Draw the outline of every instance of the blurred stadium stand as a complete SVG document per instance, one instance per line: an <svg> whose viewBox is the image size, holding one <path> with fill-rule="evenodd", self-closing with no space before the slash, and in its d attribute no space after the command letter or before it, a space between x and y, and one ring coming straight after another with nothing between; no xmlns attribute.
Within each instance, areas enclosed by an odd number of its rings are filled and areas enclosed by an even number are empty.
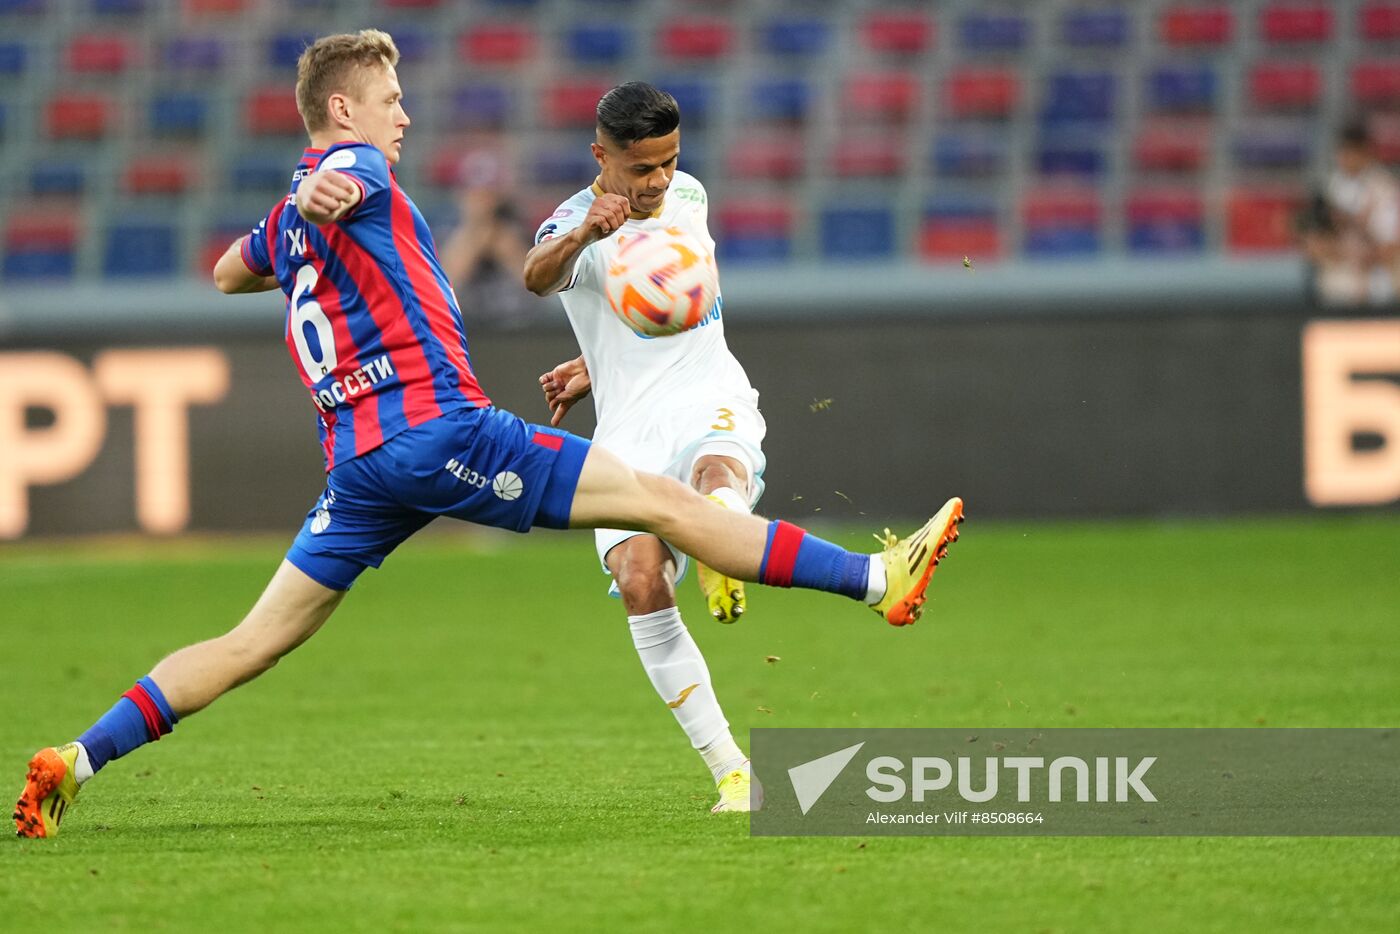
<svg viewBox="0 0 1400 934"><path fill-rule="evenodd" d="M703 8L676 0L494 0L469 4L418 0L0 0L0 74L10 91L0 106L0 282L9 287L204 275L215 241L255 222L286 185L303 137L292 91L295 61L310 34L377 25L397 36L412 126L399 178L422 205L451 205L463 146L484 138L511 151L530 224L593 177L586 141L597 96L617 81L643 77L670 89L683 104L685 128L682 164L706 182L727 275L833 263L883 264L909 276L943 263L960 273L964 256L1017 274L1046 260L1107 270L1096 282L1140 283L1134 264L1189 256L1240 287L1266 278L1238 275L1234 259L1286 271L1294 261L1290 214L1330 164L1333 130L1353 106L1371 107L1382 155L1400 161L1400 3L1393 0L1183 0L908 3L898 0L721 2Z"/></svg>

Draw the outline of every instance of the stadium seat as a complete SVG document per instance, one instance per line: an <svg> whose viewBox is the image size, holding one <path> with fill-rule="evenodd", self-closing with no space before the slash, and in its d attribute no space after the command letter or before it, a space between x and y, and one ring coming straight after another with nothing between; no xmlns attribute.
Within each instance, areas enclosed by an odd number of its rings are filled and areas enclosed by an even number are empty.
<svg viewBox="0 0 1400 934"><path fill-rule="evenodd" d="M692 60L715 59L729 52L732 42L732 31L728 21L722 18L699 18L683 17L673 19L661 26L657 36L658 51L665 57Z"/></svg>
<svg viewBox="0 0 1400 934"><path fill-rule="evenodd" d="M76 264L76 251L79 235L75 212L22 208L12 212L4 224L4 276L8 281L67 278L72 277Z"/></svg>
<svg viewBox="0 0 1400 934"><path fill-rule="evenodd" d="M1101 123L1114 119L1117 94L1117 75L1104 71L1068 71L1051 72L1046 78L1046 90L1041 112L1041 121L1047 125Z"/></svg>
<svg viewBox="0 0 1400 934"><path fill-rule="evenodd" d="M36 197L57 196L77 196L82 194L86 186L85 166L82 162L54 161L45 158L34 165L30 172L29 192Z"/></svg>
<svg viewBox="0 0 1400 934"><path fill-rule="evenodd" d="M1014 14L992 13L972 13L963 16L958 27L962 46L970 50L1002 50L1007 51L1020 50L1028 44L1030 33L1030 22L1025 18Z"/></svg>
<svg viewBox="0 0 1400 934"><path fill-rule="evenodd" d="M772 55L788 57L803 57L819 55L827 50L831 41L832 30L827 21L817 18L779 17L769 20L759 28L759 47Z"/></svg>
<svg viewBox="0 0 1400 934"><path fill-rule="evenodd" d="M1400 163L1400 114L1390 113L1375 113L1370 116L1368 124L1372 139L1373 150L1379 160L1393 166Z"/></svg>
<svg viewBox="0 0 1400 934"><path fill-rule="evenodd" d="M252 0L183 0L183 5L186 12L195 15L230 15L244 12Z"/></svg>
<svg viewBox="0 0 1400 934"><path fill-rule="evenodd" d="M1323 87L1322 73L1316 65L1310 62L1261 62L1251 67L1247 80L1249 102L1257 109L1265 111L1305 111L1315 109L1320 103Z"/></svg>
<svg viewBox="0 0 1400 934"><path fill-rule="evenodd" d="M572 142L557 148L539 148L532 154L531 179L533 183L566 185L581 188L589 184L598 173L598 166L589 149L584 145Z"/></svg>
<svg viewBox="0 0 1400 934"><path fill-rule="evenodd" d="M267 64L274 68L294 70L302 53L316 38L315 34L307 32L293 32L273 35L267 41Z"/></svg>
<svg viewBox="0 0 1400 934"><path fill-rule="evenodd" d="M274 197L289 190L294 163L295 153L281 153L259 149L235 156L229 162L229 176L230 188L235 191L267 194Z"/></svg>
<svg viewBox="0 0 1400 934"><path fill-rule="evenodd" d="M1263 8L1259 14L1259 28L1261 36L1268 42L1281 43L1320 42L1328 40L1332 35L1333 18L1332 11L1327 3L1315 2L1280 2Z"/></svg>
<svg viewBox="0 0 1400 934"><path fill-rule="evenodd" d="M444 0L379 0L386 7L396 9L416 9L420 10L437 8L443 4Z"/></svg>
<svg viewBox="0 0 1400 934"><path fill-rule="evenodd" d="M1263 189L1240 189L1229 193L1226 212L1226 247L1230 252L1247 254L1290 251L1295 249L1294 220L1303 200L1301 193L1295 190Z"/></svg>
<svg viewBox="0 0 1400 934"><path fill-rule="evenodd" d="M1357 104L1385 109L1393 109L1400 98L1400 61L1393 60L1363 62L1353 67L1351 74L1351 90Z"/></svg>
<svg viewBox="0 0 1400 934"><path fill-rule="evenodd" d="M449 128L462 129L500 128L504 126L513 112L511 95L506 85L490 83L470 83L459 88L451 95L448 122Z"/></svg>
<svg viewBox="0 0 1400 934"><path fill-rule="evenodd" d="M1149 171L1184 172L1197 172L1205 166L1211 145L1209 127L1200 121L1160 120L1145 121L1140 127L1132 145L1133 161L1137 168Z"/></svg>
<svg viewBox="0 0 1400 934"><path fill-rule="evenodd" d="M519 64L533 55L536 48L536 35L530 28L506 23L494 23L471 26L459 39L459 52L464 62L471 65L509 66Z"/></svg>
<svg viewBox="0 0 1400 934"><path fill-rule="evenodd" d="M805 165L805 148L800 139L786 133L768 134L759 131L740 135L738 144L727 148L727 172L737 178L748 179L786 180L796 178L803 173Z"/></svg>
<svg viewBox="0 0 1400 934"><path fill-rule="evenodd" d="M45 107L45 122L48 135L55 139L92 140L101 138L111 131L115 122L115 111L110 98L96 93L58 92L52 96Z"/></svg>
<svg viewBox="0 0 1400 934"><path fill-rule="evenodd" d="M127 278L168 276L174 272L178 238L177 228L167 222L156 220L130 220L122 219L107 225L103 257L103 271L106 276L114 278Z"/></svg>
<svg viewBox="0 0 1400 934"><path fill-rule="evenodd" d="M1028 257L1039 258L1072 257L1095 254L1101 250L1101 207L1098 193L1095 189L1072 188L1058 188L1031 191L1022 199L1023 251Z"/></svg>
<svg viewBox="0 0 1400 934"><path fill-rule="evenodd" d="M17 41L5 41L0 43L0 75L9 78L19 77L24 73L28 65L29 57L29 48L25 43Z"/></svg>
<svg viewBox="0 0 1400 934"><path fill-rule="evenodd" d="M861 25L861 30L866 46L873 52L912 55L923 54L936 39L936 29L933 20L921 10L889 10L885 11L874 11L866 15Z"/></svg>
<svg viewBox="0 0 1400 934"><path fill-rule="evenodd" d="M1119 48L1126 45L1130 36L1130 22L1126 11L1119 9L1102 9L1087 8L1068 10L1061 19L1061 39L1064 44L1071 47Z"/></svg>
<svg viewBox="0 0 1400 934"><path fill-rule="evenodd" d="M1180 4L1163 11L1159 20L1159 36L1164 43L1170 46L1217 46L1229 43L1233 39L1234 17L1228 6L1224 4Z"/></svg>
<svg viewBox="0 0 1400 934"><path fill-rule="evenodd" d="M1127 229L1127 246L1130 253L1143 254L1173 254L1201 252L1205 246L1204 210L1200 194L1192 190L1147 190L1130 193L1125 206Z"/></svg>
<svg viewBox="0 0 1400 934"><path fill-rule="evenodd" d="M209 100L202 94L195 92L158 92L149 103L149 123L151 132L158 136L176 136L187 137L203 135L208 123L210 108Z"/></svg>
<svg viewBox="0 0 1400 934"><path fill-rule="evenodd" d="M564 44L571 59L582 64L606 64L615 63L629 54L633 44L632 32L622 26L608 23L586 23L573 26L564 34Z"/></svg>
<svg viewBox="0 0 1400 934"><path fill-rule="evenodd" d="M1020 98L1020 80L1015 70L1010 68L969 66L957 69L949 74L944 85L945 106L950 114L957 118L991 118L1004 119L1010 116L1017 106Z"/></svg>
<svg viewBox="0 0 1400 934"><path fill-rule="evenodd" d="M896 252L894 211L884 206L855 206L839 205L822 208L819 221L821 253L824 258L838 260L875 260L892 258Z"/></svg>
<svg viewBox="0 0 1400 934"><path fill-rule="evenodd" d="M771 199L743 200L739 203L726 205L717 212L717 245L720 261L725 262L778 262L790 259L792 248L793 209L785 202Z"/></svg>
<svg viewBox="0 0 1400 934"><path fill-rule="evenodd" d="M145 13L148 7L148 0L92 0L92 10L99 15L130 16Z"/></svg>
<svg viewBox="0 0 1400 934"><path fill-rule="evenodd" d="M1103 141L1098 133L1088 130L1050 131L1044 135L1034 152L1036 169L1042 176L1073 176L1090 180L1099 178L1107 171L1107 159Z"/></svg>
<svg viewBox="0 0 1400 934"><path fill-rule="evenodd" d="M120 74L135 63L135 49L124 37L100 35L84 35L73 38L68 45L65 58L68 69L78 74Z"/></svg>
<svg viewBox="0 0 1400 934"><path fill-rule="evenodd" d="M216 37L188 35L170 39L164 46L161 57L164 67L170 70L204 72L215 71L223 67L227 57L227 49L223 42Z"/></svg>
<svg viewBox="0 0 1400 934"><path fill-rule="evenodd" d="M541 117L546 126L558 128L591 128L595 125L597 101L613 86L612 81L593 79L564 79L547 84L542 90Z"/></svg>
<svg viewBox="0 0 1400 934"><path fill-rule="evenodd" d="M261 88L251 92L245 101L244 110L246 128L255 135L304 135L305 127L297 108L294 92L288 87L279 85Z"/></svg>
<svg viewBox="0 0 1400 934"><path fill-rule="evenodd" d="M686 126L691 128L704 127L712 116L714 100L717 96L715 87L710 81L698 78L684 77L669 78L660 77L653 80L655 85L671 94L677 102Z"/></svg>
<svg viewBox="0 0 1400 934"><path fill-rule="evenodd" d="M132 161L123 176L123 187L129 193L139 195L173 195L185 193L192 183L195 172L194 166L187 159L174 155L157 155L140 155Z"/></svg>
<svg viewBox="0 0 1400 934"><path fill-rule="evenodd" d="M399 71L406 67L422 64L432 59L436 38L435 33L427 29L400 23L388 24L384 27L393 37L400 54Z"/></svg>
<svg viewBox="0 0 1400 934"><path fill-rule="evenodd" d="M1005 137L999 133L958 130L944 132L937 136L932 147L932 167L935 174L945 177L974 178L997 176L1006 171L1009 159L1008 145Z"/></svg>
<svg viewBox="0 0 1400 934"><path fill-rule="evenodd" d="M750 114L754 119L766 121L802 122L807 118L815 98L815 93L811 84L801 78L765 78L757 81L750 90Z"/></svg>
<svg viewBox="0 0 1400 934"><path fill-rule="evenodd" d="M903 122L909 119L917 111L919 95L919 80L915 75L907 73L868 73L849 76L844 87L843 100L846 112L868 120Z"/></svg>
<svg viewBox="0 0 1400 934"><path fill-rule="evenodd" d="M1235 164L1241 168L1260 169L1300 169L1309 164L1311 153L1311 141L1317 130L1309 126L1275 125L1242 128L1235 138L1232 149Z"/></svg>
<svg viewBox="0 0 1400 934"><path fill-rule="evenodd" d="M1003 251L997 203L988 199L954 199L942 198L932 202L926 207L920 226L918 237L918 251L920 256L935 261L989 260L999 258Z"/></svg>
<svg viewBox="0 0 1400 934"><path fill-rule="evenodd" d="M1150 110L1161 113L1209 113L1215 109L1217 92L1216 72L1209 64L1194 65L1171 65L1157 67L1148 73L1146 83L1146 104Z"/></svg>
<svg viewBox="0 0 1400 934"><path fill-rule="evenodd" d="M47 6L46 0L0 0L0 15L9 14L22 14L29 15L43 13Z"/></svg>
<svg viewBox="0 0 1400 934"><path fill-rule="evenodd" d="M1365 4L1358 13L1359 31L1364 38L1371 41L1382 42L1400 39L1400 3L1393 0L1386 0L1386 2L1373 2Z"/></svg>
<svg viewBox="0 0 1400 934"><path fill-rule="evenodd" d="M896 178L905 170L907 147L902 138L896 135L864 132L842 136L835 144L832 150L831 166L835 176L842 178Z"/></svg>

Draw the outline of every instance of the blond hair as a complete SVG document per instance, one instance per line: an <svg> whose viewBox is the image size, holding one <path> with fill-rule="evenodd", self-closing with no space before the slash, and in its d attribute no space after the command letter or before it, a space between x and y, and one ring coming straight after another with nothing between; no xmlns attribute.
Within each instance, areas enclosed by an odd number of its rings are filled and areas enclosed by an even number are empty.
<svg viewBox="0 0 1400 934"><path fill-rule="evenodd" d="M380 30L366 29L356 33L337 34L320 38L303 51L298 61L296 91L297 106L308 132L313 134L328 128L330 124L326 103L331 94L342 93L356 98L361 91L364 67L394 67L399 59L399 53L390 35Z"/></svg>

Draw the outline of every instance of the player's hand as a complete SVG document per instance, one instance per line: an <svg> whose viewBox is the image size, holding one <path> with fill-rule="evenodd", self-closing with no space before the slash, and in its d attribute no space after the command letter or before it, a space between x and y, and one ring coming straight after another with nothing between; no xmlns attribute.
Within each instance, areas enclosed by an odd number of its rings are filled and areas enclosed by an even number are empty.
<svg viewBox="0 0 1400 934"><path fill-rule="evenodd" d="M560 364L539 377L539 381L545 396L546 403L552 413L551 425L557 427L571 406L588 395L591 390L591 379L583 359L580 357Z"/></svg>
<svg viewBox="0 0 1400 934"><path fill-rule="evenodd" d="M617 194L605 193L596 198L588 210L579 227L588 243L592 243L610 236L626 222L630 212L630 201L625 197Z"/></svg>
<svg viewBox="0 0 1400 934"><path fill-rule="evenodd" d="M336 220L357 203L360 197L360 188L343 173L333 170L314 172L302 180L297 189L297 207L302 216L311 223L322 225Z"/></svg>

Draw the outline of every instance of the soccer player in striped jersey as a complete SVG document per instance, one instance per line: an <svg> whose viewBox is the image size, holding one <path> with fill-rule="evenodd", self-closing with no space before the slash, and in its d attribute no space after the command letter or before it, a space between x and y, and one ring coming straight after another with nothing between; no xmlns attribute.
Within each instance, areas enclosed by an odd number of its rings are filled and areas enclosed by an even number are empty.
<svg viewBox="0 0 1400 934"><path fill-rule="evenodd" d="M723 509L676 481L634 470L606 451L556 428L531 425L491 405L473 375L460 313L420 213L392 176L409 122L395 70L398 54L390 36L375 29L321 38L304 51L298 66L297 101L312 143L296 167L289 193L251 235L232 245L213 270L216 286L226 294L280 289L287 298L286 341L318 417L327 470L326 486L260 598L241 622L222 636L180 649L159 662L75 741L35 753L13 815L20 837L53 837L84 783L111 761L164 734L223 694L265 672L321 628L363 570L378 566L397 545L441 515L508 529L634 527L656 534L729 576L774 585L821 589L868 602L893 625L916 619L934 566L955 535L962 504L954 498L912 538L875 556L849 552L791 525Z"/></svg>

